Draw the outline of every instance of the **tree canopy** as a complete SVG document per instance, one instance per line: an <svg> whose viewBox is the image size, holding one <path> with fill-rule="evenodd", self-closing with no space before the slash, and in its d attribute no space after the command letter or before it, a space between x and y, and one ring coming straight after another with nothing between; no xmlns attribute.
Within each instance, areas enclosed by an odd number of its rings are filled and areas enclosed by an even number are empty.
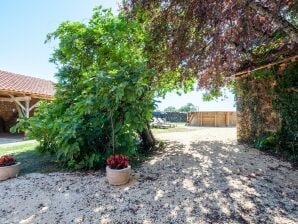
<svg viewBox="0 0 298 224"><path fill-rule="evenodd" d="M20 127L24 126L28 127L28 135L40 141L42 151L48 151L56 154L58 159L70 168L96 168L104 165L105 160L113 151L123 153L132 157L137 154L144 137L143 131L148 129L147 125L151 118L155 105L154 96L156 90L152 84L152 80L157 73L148 67L148 61L143 51L146 34L141 24L133 20L128 20L121 15L113 16L110 10L103 10L99 7L95 9L92 17L87 24L76 22L63 22L56 31L48 35L48 41L54 39L58 40L58 46L54 51L51 61L57 65L58 69L56 76L58 80L54 102L40 104L37 113L27 121L20 122Z"/></svg>
<svg viewBox="0 0 298 224"><path fill-rule="evenodd" d="M187 104L183 106L178 109L179 112L192 112L197 111L197 109L195 105L191 103L187 103Z"/></svg>
<svg viewBox="0 0 298 224"><path fill-rule="evenodd" d="M147 24L147 29L151 36L151 41L146 45L146 50L151 53L151 65L157 69L160 75L167 76L171 70L179 73L181 82L196 76L200 88L216 89L230 82L234 73L243 69L248 69L254 66L274 61L292 54L296 54L298 39L297 31L298 19L297 15L298 2L293 0L195 0L126 0L122 6L129 18L136 18Z"/></svg>
<svg viewBox="0 0 298 224"><path fill-rule="evenodd" d="M169 106L165 108L164 111L165 112L175 112L178 110L173 106Z"/></svg>

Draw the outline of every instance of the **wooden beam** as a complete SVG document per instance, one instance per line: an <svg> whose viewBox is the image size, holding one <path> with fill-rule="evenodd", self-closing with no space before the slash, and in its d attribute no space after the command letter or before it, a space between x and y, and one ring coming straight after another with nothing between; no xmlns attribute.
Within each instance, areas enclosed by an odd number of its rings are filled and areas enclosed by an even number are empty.
<svg viewBox="0 0 298 224"><path fill-rule="evenodd" d="M22 108L17 104L16 103L16 107L20 118L24 117L24 114Z"/></svg>
<svg viewBox="0 0 298 224"><path fill-rule="evenodd" d="M0 97L0 101L3 102L13 102L13 100L12 99L7 97L8 98L4 97Z"/></svg>
<svg viewBox="0 0 298 224"><path fill-rule="evenodd" d="M14 95L27 95L32 97L33 98L41 99L46 100L53 100L54 98L54 96L50 95L36 94L28 92L14 91L12 90L0 89L0 94L3 95L13 94Z"/></svg>
<svg viewBox="0 0 298 224"><path fill-rule="evenodd" d="M18 110L19 116L20 117L24 117L29 118L30 114L30 111L35 108L38 102L33 105L30 108L30 104L31 98L30 96L21 96L17 97L10 94L6 94L10 97L9 98L4 97L0 97L0 101L5 102L15 102L17 110ZM22 102L24 102L24 106L23 104Z"/></svg>
<svg viewBox="0 0 298 224"><path fill-rule="evenodd" d="M298 60L298 55L294 56L293 56L276 62L267 64L267 65L260 66L251 70L250 69L245 71L241 71L233 75L236 77L236 78L248 75L253 72L259 70L266 68L269 68L273 66L278 64L282 64L292 62L294 62Z"/></svg>
<svg viewBox="0 0 298 224"><path fill-rule="evenodd" d="M9 97L0 97L0 101L10 102L14 102L15 100L18 101L24 101L31 100L31 97L29 96L20 97L16 97L12 95L9 94Z"/></svg>
<svg viewBox="0 0 298 224"><path fill-rule="evenodd" d="M29 96L20 97L16 97L10 94L7 95L9 95L11 100L16 103L16 106L20 117L24 117L29 118L30 112L30 105L31 97ZM20 103L24 101L25 103L25 107L22 103Z"/></svg>
<svg viewBox="0 0 298 224"><path fill-rule="evenodd" d="M21 109L25 111L25 107L23 106L21 102L17 101L13 101L19 106L20 106Z"/></svg>
<svg viewBox="0 0 298 224"><path fill-rule="evenodd" d="M13 96L14 100L21 101L30 101L31 99L31 97L29 96L25 96L23 97L14 97Z"/></svg>
<svg viewBox="0 0 298 224"><path fill-rule="evenodd" d="M36 107L39 102L40 101L37 102L29 108L29 112Z"/></svg>

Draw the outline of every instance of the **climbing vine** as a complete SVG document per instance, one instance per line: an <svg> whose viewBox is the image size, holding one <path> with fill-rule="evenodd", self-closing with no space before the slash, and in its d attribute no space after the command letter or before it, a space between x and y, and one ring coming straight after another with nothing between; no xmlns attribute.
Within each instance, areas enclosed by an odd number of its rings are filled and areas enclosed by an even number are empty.
<svg viewBox="0 0 298 224"><path fill-rule="evenodd" d="M291 64L277 80L277 84L274 89L274 92L277 97L273 100L273 106L274 110L278 112L281 119L281 126L279 130L276 135L280 148L287 151L291 160L298 161L298 94L297 90L298 86L298 63Z"/></svg>
<svg viewBox="0 0 298 224"><path fill-rule="evenodd" d="M258 148L262 150L269 150L279 154L286 155L288 159L294 161L298 160L298 104L298 95L297 91L298 79L298 63L291 63L284 70L278 67L256 71L245 77L237 79L237 93L239 97L238 104L240 123L240 138L254 144Z"/></svg>

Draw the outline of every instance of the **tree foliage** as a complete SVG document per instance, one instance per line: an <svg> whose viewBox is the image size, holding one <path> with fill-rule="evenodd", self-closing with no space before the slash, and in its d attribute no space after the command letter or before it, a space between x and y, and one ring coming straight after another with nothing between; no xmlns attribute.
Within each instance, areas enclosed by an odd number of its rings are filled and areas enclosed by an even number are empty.
<svg viewBox="0 0 298 224"><path fill-rule="evenodd" d="M126 0L123 5L123 9L127 12L127 17L136 18L148 24L147 29L151 36L151 41L145 49L152 54L151 65L159 70L159 74L165 76L172 71L177 72L176 77L181 83L193 77L198 77L199 88L217 89L230 82L234 73L240 70L277 60L283 57L296 53L298 40L297 30L298 19L297 15L298 2L293 0L195 0Z"/></svg>
<svg viewBox="0 0 298 224"><path fill-rule="evenodd" d="M182 106L178 109L173 106L170 106L164 109L164 112L193 112L197 110L196 106L195 105L191 103L187 103L186 105Z"/></svg>
<svg viewBox="0 0 298 224"><path fill-rule="evenodd" d="M165 108L164 111L165 112L175 112L178 110L173 106L169 106Z"/></svg>
<svg viewBox="0 0 298 224"><path fill-rule="evenodd" d="M178 111L181 112L192 112L197 111L197 109L195 105L191 103L187 103L187 104L181 107L180 107Z"/></svg>
<svg viewBox="0 0 298 224"><path fill-rule="evenodd" d="M71 168L94 168L102 166L105 160L112 152L113 144L115 144L115 152L133 156L139 151L140 137L144 136L143 132L147 129L147 124L150 120L154 109L154 95L156 91L154 85L150 85L156 73L148 67L148 61L144 54L144 45L146 34L141 24L133 20L128 20L121 15L114 17L110 11L96 8L92 17L87 24L76 22L63 22L56 31L48 35L48 41L56 39L59 44L52 56L51 60L58 68L55 100L49 103L41 103L34 117L20 123L20 127L28 127L27 134L41 142L41 150L55 153L58 159Z"/></svg>

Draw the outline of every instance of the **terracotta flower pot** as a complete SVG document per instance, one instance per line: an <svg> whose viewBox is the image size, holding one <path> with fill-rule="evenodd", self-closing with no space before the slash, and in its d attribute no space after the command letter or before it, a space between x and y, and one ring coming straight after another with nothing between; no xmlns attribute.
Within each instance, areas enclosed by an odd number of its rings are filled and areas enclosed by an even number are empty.
<svg viewBox="0 0 298 224"><path fill-rule="evenodd" d="M129 166L126 168L118 170L116 169L112 169L107 166L106 169L107 177L109 184L114 185L121 185L125 184L129 181L131 170L131 166Z"/></svg>
<svg viewBox="0 0 298 224"><path fill-rule="evenodd" d="M20 168L20 164L22 163L19 162L13 165L9 166L0 167L0 181L15 177L17 177L19 173Z"/></svg>

